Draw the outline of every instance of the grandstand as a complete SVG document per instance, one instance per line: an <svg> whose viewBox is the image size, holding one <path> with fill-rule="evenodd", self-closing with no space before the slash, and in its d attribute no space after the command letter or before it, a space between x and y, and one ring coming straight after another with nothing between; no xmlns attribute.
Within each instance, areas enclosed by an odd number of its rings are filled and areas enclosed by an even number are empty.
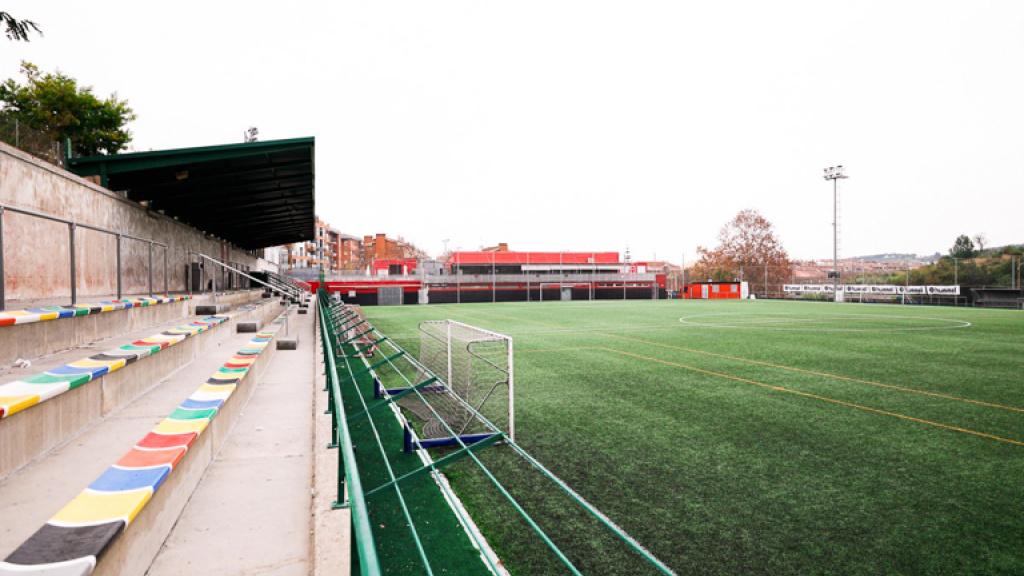
<svg viewBox="0 0 1024 576"><path fill-rule="evenodd" d="M313 367L314 337L309 287L280 276L262 249L310 235L313 213L312 138L73 159L70 173L0 143L0 323L0 509L5 519L0 533L0 574L77 574L254 573L272 566L290 566L302 574L317 570L316 560L330 561L331 553L316 554L310 541L315 422L309 419L316 379ZM319 537L337 540L344 531L344 515L321 503L322 514L334 513Z"/></svg>

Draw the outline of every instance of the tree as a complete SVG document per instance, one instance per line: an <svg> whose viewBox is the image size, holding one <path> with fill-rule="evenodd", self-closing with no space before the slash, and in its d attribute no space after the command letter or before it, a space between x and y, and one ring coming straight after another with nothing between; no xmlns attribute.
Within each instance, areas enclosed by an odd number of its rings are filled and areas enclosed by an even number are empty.
<svg viewBox="0 0 1024 576"><path fill-rule="evenodd" d="M743 210L731 221L723 226L718 234L719 246L713 249L697 248L699 258L693 269L692 278L728 281L742 276L749 281L753 291L763 296L772 291L767 287L776 286L775 292L781 292L780 285L789 280L792 274L792 264L785 249L775 234L772 224L755 210Z"/></svg>
<svg viewBox="0 0 1024 576"><path fill-rule="evenodd" d="M975 249L974 244L970 238L966 234L961 234L955 241L953 247L949 250L950 256L957 258L970 258L974 256Z"/></svg>
<svg viewBox="0 0 1024 576"><path fill-rule="evenodd" d="M978 233L972 237L974 243L977 247L978 252L984 252L985 248L987 244L987 236L983 233Z"/></svg>
<svg viewBox="0 0 1024 576"><path fill-rule="evenodd" d="M132 135L124 126L137 117L125 101L119 100L115 93L105 100L98 99L92 92L92 87L79 87L76 80L59 72L43 74L34 64L22 62L21 69L26 78L26 85L21 85L13 79L9 79L0 84L0 103L3 107L0 113L8 120L14 120L27 127L42 133L52 142L61 142L70 138L75 155L82 156L116 153L124 148L132 139Z"/></svg>
<svg viewBox="0 0 1024 576"><path fill-rule="evenodd" d="M0 20L6 29L5 34L8 39L16 41L29 41L29 34L34 31L42 36L43 34L41 30L35 22L28 20L18 20L6 12L0 11Z"/></svg>

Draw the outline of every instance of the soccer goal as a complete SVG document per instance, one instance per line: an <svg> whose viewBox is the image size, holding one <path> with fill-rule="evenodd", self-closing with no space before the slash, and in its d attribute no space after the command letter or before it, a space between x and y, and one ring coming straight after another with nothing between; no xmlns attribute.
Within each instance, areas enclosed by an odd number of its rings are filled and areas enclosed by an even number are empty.
<svg viewBox="0 0 1024 576"><path fill-rule="evenodd" d="M539 284L540 301L544 301L544 290L557 290L559 296L558 300L565 301L572 300L572 289L578 286L576 283L553 282L543 282Z"/></svg>
<svg viewBox="0 0 1024 576"><path fill-rule="evenodd" d="M419 362L443 381L443 385L424 388L422 397L412 395L402 398L399 402L402 407L416 415L422 423L420 446L427 447L454 443L453 434L463 440L474 441L494 433L495 426L511 440L515 439L513 339L508 336L451 320L421 322L419 329Z"/></svg>

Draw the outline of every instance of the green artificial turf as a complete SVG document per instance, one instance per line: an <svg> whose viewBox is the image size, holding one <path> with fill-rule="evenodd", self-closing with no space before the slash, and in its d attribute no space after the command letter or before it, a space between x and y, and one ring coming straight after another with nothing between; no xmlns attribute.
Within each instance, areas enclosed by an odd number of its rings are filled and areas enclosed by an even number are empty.
<svg viewBox="0 0 1024 576"><path fill-rule="evenodd" d="M599 301L484 304L366 308L367 318L382 332L414 350L419 321L450 318L515 337L517 442L678 574L1024 574L1024 351L1024 313L957 308L762 301ZM589 574L640 574L646 565L504 445L482 451L480 458L573 562ZM558 559L526 525L472 461L463 461L448 469L452 484L513 575L566 573Z"/></svg>
<svg viewBox="0 0 1024 576"><path fill-rule="evenodd" d="M367 510L382 573L399 576L428 574L427 564L434 574L465 576L482 576L490 574L438 487L432 476L426 474L400 484L400 493L391 487L366 498ZM355 377L356 382L344 377L341 390L350 434L364 491L369 492L422 467L423 463L417 454L403 452L403 432L391 410L386 407L367 413L364 408L383 402L374 398L372 377L367 371ZM359 359L352 359L352 371L359 373L365 366ZM387 366L376 369L383 379L393 374ZM345 353L355 352L353 346L343 346ZM378 354L368 360L375 363L381 359ZM347 374L342 361L341 375Z"/></svg>

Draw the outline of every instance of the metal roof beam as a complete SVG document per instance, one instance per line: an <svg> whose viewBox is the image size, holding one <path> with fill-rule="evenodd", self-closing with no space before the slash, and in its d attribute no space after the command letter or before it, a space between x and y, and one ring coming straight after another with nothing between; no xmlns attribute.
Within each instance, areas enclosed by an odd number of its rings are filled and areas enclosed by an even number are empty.
<svg viewBox="0 0 1024 576"><path fill-rule="evenodd" d="M255 210L264 211L279 206L293 206L297 208L312 204L312 201L306 199L299 195L284 195L276 194L272 196L266 196L262 195L245 198L244 207L241 206L241 202L211 202L189 206L189 211L200 218L224 214L228 215L242 211L251 211ZM167 212L173 209L173 203L165 209L164 203L154 203L150 205L153 209L163 209Z"/></svg>
<svg viewBox="0 0 1024 576"><path fill-rule="evenodd" d="M128 190L131 197L140 200L156 199L159 195L169 195L175 197L206 194L210 188L230 188L257 185L282 180L287 180L303 177L312 179L312 162L305 161L286 165L234 172L223 172L213 176L178 180L172 180L146 186L133 186L125 179L118 179L114 184L123 184L123 189ZM285 168L299 170L293 174L282 176ZM247 179L240 183L239 179Z"/></svg>
<svg viewBox="0 0 1024 576"><path fill-rule="evenodd" d="M134 200L151 202L151 205L170 206L177 205L201 208L211 205L222 204L237 199L262 198L273 196L284 197L296 193L310 192L313 188L314 180L311 175L284 180L269 181L255 185L242 185L233 187L190 192L179 196L173 193L157 198L148 198L139 196L133 191L129 192L129 197Z"/></svg>

